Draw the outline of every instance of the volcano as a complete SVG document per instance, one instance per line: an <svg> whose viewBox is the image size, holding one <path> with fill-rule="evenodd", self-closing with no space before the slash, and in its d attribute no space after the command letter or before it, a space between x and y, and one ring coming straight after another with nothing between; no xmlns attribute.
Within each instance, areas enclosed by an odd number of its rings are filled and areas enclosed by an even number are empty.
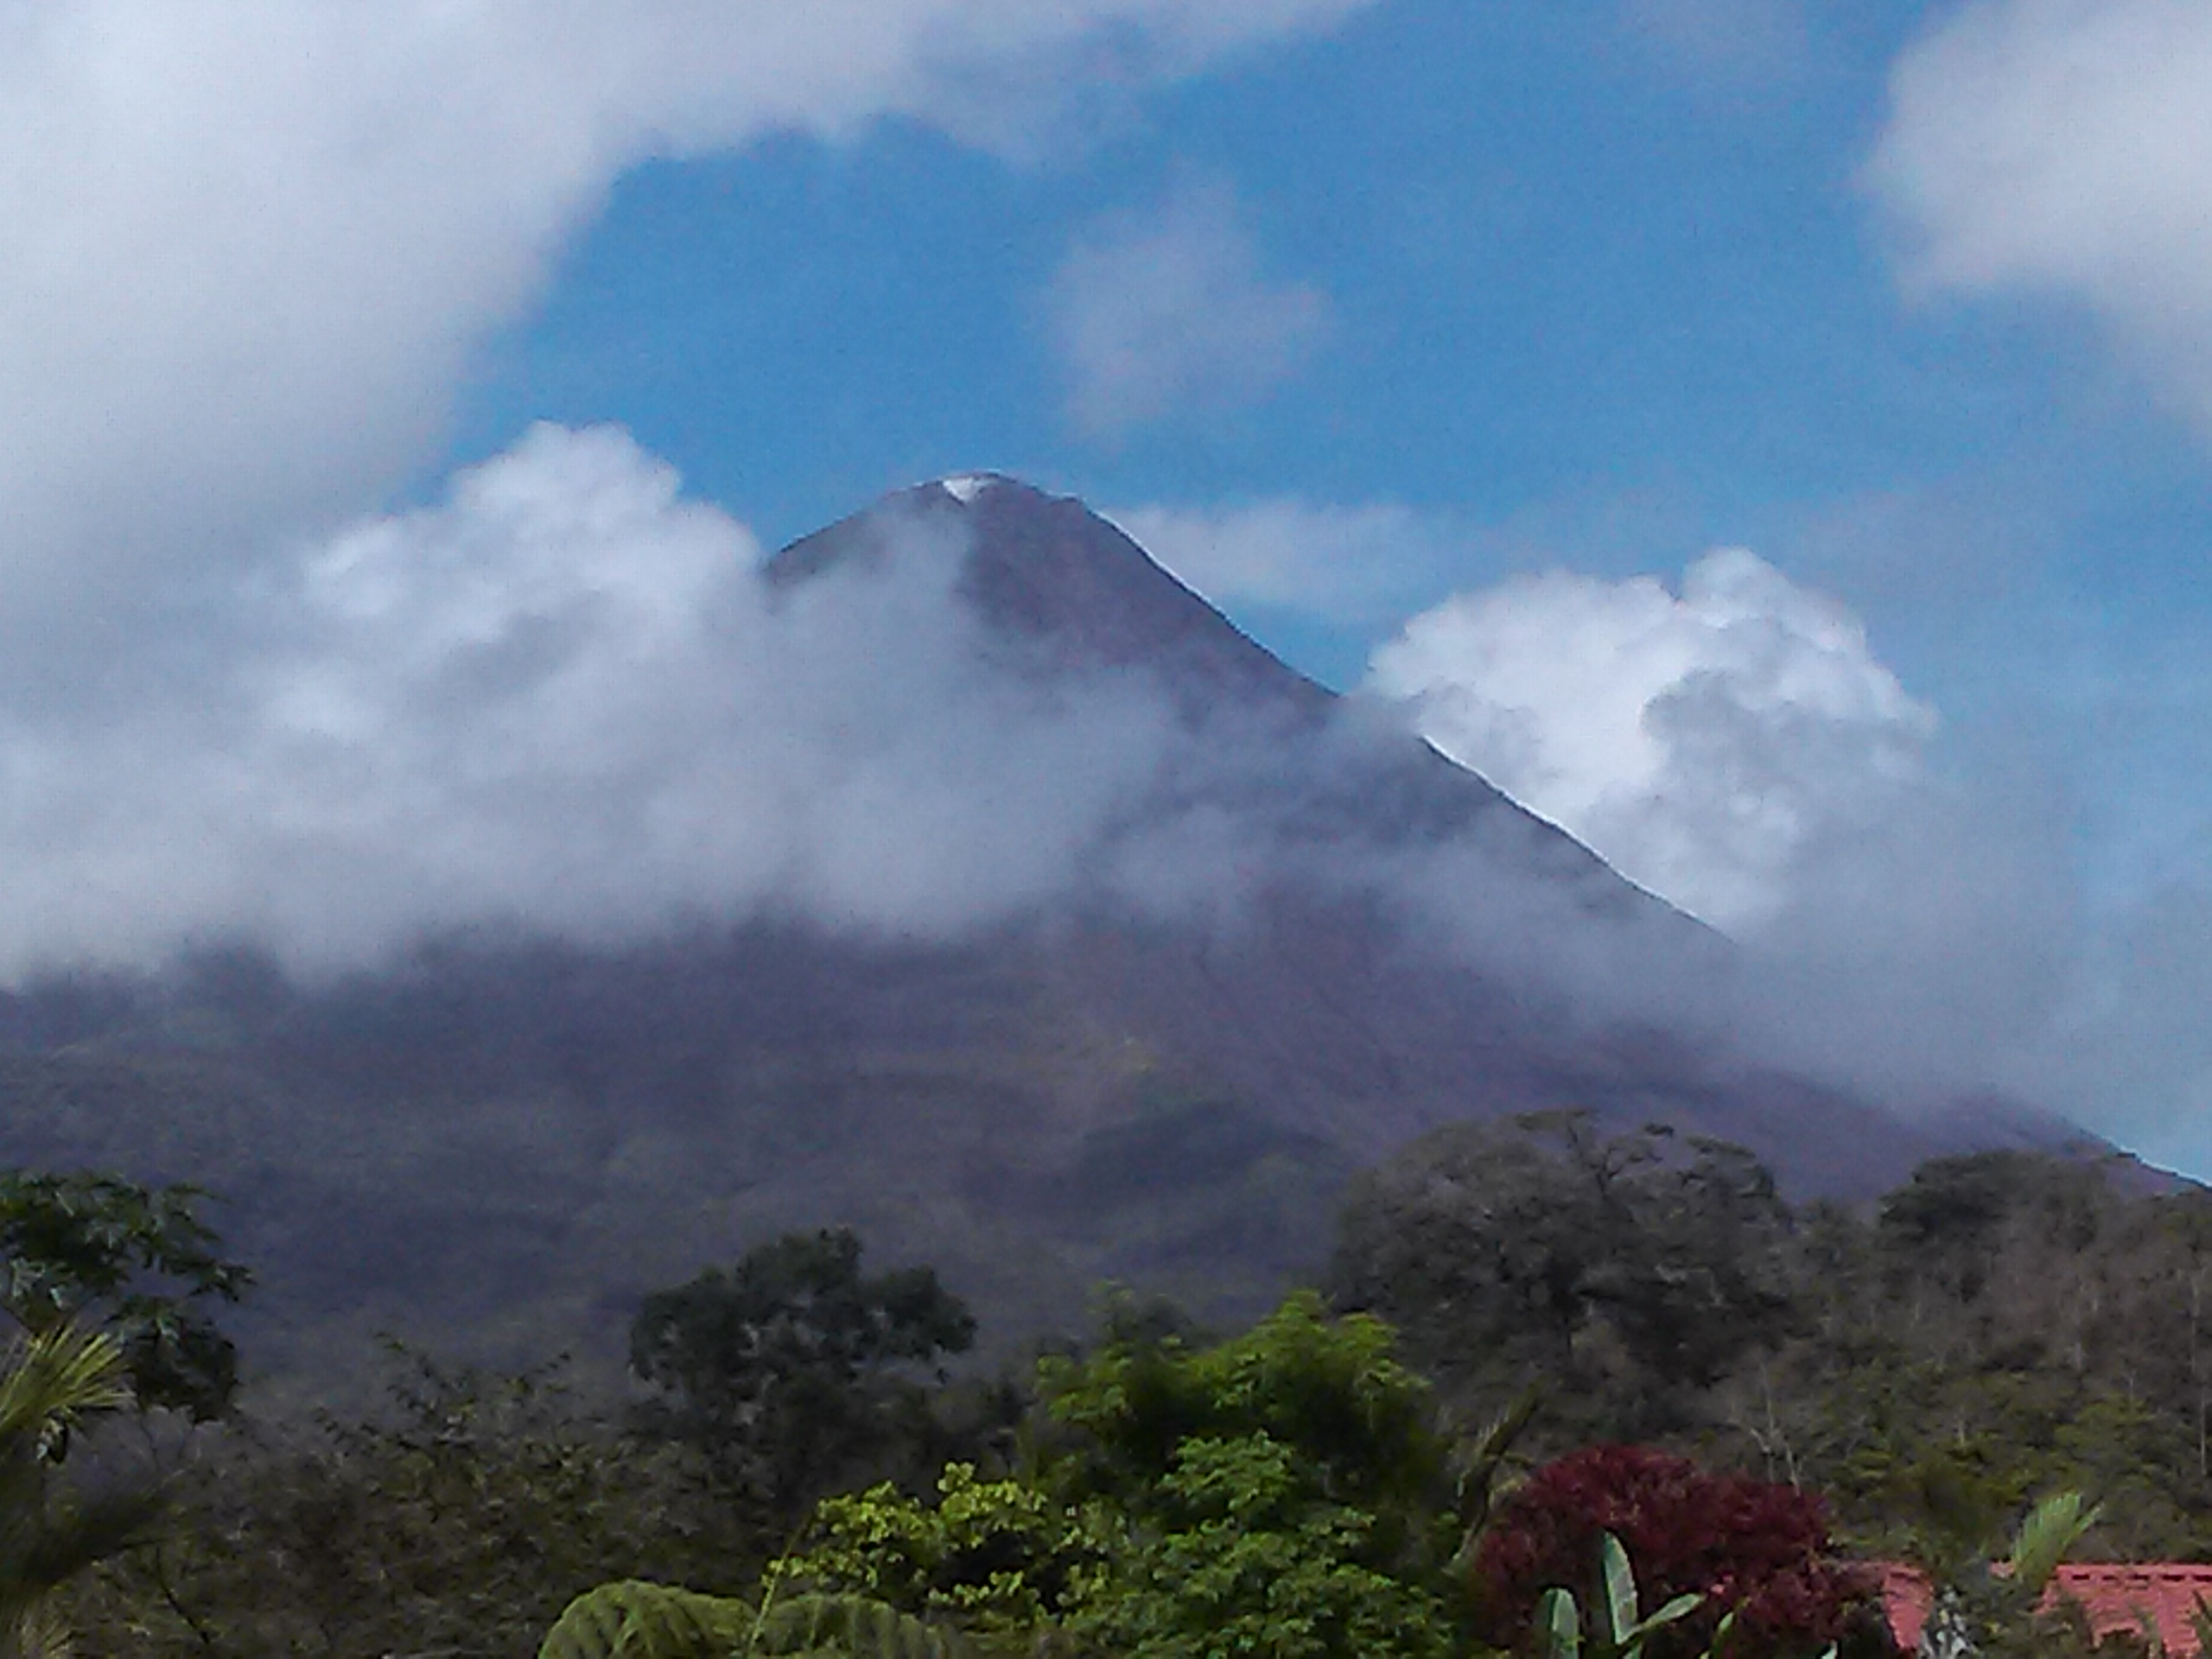
<svg viewBox="0 0 2212 1659"><path fill-rule="evenodd" d="M957 562L956 588L991 669L1047 696L1107 682L1149 688L1179 734L1158 779L1118 819L1090 879L1050 901L952 939L831 930L781 915L734 915L613 944L505 934L429 939L398 964L303 986L248 950L207 952L145 980L55 980L0 998L0 1158L195 1182L225 1198L217 1224L263 1280L246 1344L267 1369L328 1387L376 1330L502 1362L568 1349L611 1370L638 1297L790 1227L855 1224L877 1258L933 1262L1001 1344L1083 1324L1086 1298L1108 1280L1176 1294L1208 1314L1245 1313L1325 1259L1336 1193L1350 1173L1440 1123L1512 1112L1580 1109L1618 1128L1661 1122L1751 1147L1796 1196L1867 1197L1935 1154L1985 1145L2065 1142L2072 1130L1993 1104L1916 1116L1746 1058L1718 1035L1672 1024L1633 988L1726 969L1732 947L1373 709L1297 675L1082 504L990 474L922 484L782 550L763 572L779 603L931 546Z"/></svg>

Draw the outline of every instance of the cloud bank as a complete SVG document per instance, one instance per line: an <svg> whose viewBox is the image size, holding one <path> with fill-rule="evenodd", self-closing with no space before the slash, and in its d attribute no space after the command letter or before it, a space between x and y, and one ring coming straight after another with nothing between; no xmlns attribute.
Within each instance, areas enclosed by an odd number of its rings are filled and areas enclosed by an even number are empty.
<svg viewBox="0 0 2212 1659"><path fill-rule="evenodd" d="M6 0L0 14L0 495L9 512L0 538L0 696L86 694L85 658L143 645L178 609L222 604L221 585L283 533L359 512L435 447L455 383L486 333L526 312L563 248L626 169L650 157L696 156L785 130L836 137L886 115L919 118L980 143L1034 143L1071 96L1112 96L1192 72L1252 44L1329 28L1367 0L579 0L551 10L522 0L301 6L291 0Z"/></svg>
<svg viewBox="0 0 2212 1659"><path fill-rule="evenodd" d="M1731 932L1755 931L1785 906L1794 869L1824 838L1877 830L1923 776L1923 753L1936 720L1872 654L1863 630L1844 608L1799 588L1746 550L1709 553L1691 568L1678 596L1649 577L1615 583L1555 571L1455 598L1414 619L1375 655L1370 683L1383 695L1412 702L1421 732L1440 748L1583 841L1634 880Z"/></svg>
<svg viewBox="0 0 2212 1659"><path fill-rule="evenodd" d="M719 510L681 499L675 476L617 431L545 429L455 482L440 505L364 522L305 548L258 585L231 658L130 708L88 717L0 714L0 857L10 873L0 967L160 957L192 941L250 935L307 967L360 962L437 929L506 923L582 937L630 934L688 916L778 909L842 925L930 933L984 924L1067 887L1099 835L1160 766L1172 720L1156 691L1114 678L1054 689L989 667L952 585L963 548L921 527L881 569L831 572L789 593L771 592L753 537Z"/></svg>
<svg viewBox="0 0 2212 1659"><path fill-rule="evenodd" d="M1920 291L2027 294L2086 308L2157 384L2200 423L2212 427L2212 12L2193 0L1979 0L1955 14L1901 56L1891 74L1891 116L1866 171L1867 182L1903 231L1907 277Z"/></svg>
<svg viewBox="0 0 2212 1659"><path fill-rule="evenodd" d="M2011 1084L2047 1100L2055 1079L2052 1034L2073 1003L2083 946L2061 791L2028 754L1991 755L1979 766L1941 750L1936 713L1905 690L1846 607L1793 582L1748 550L1724 548L1693 563L1677 593L1649 576L1611 582L1555 570L1457 596L1414 619L1374 654L1370 690L1402 702L1429 740L1591 847L1627 876L1734 936L1744 951L1712 982L1675 988L1685 1015L1783 1062L1890 1090Z"/></svg>
<svg viewBox="0 0 2212 1659"><path fill-rule="evenodd" d="M1046 305L1047 327L1068 380L1068 416L1084 432L1106 437L1173 415L1224 410L1257 399L1297 372L1325 329L1329 306L1318 288L1268 277L1232 193L1222 185L1186 187L1154 210L1110 215L1078 237L1053 278Z"/></svg>

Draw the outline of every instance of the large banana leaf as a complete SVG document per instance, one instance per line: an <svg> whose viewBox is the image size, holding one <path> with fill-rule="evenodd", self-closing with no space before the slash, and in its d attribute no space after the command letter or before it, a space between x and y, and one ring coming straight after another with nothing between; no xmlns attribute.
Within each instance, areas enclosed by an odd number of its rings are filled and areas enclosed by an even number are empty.
<svg viewBox="0 0 2212 1659"><path fill-rule="evenodd" d="M719 1598L643 1581L626 1580L602 1585L572 1601L541 1644L538 1659L720 1659L745 1651L759 1621L755 1610L741 1600Z"/></svg>
<svg viewBox="0 0 2212 1659"><path fill-rule="evenodd" d="M929 1624L875 1599L859 1596L800 1596L772 1604L761 1619L755 1650L763 1655L837 1654L854 1659L960 1659L965 1647L953 1632Z"/></svg>

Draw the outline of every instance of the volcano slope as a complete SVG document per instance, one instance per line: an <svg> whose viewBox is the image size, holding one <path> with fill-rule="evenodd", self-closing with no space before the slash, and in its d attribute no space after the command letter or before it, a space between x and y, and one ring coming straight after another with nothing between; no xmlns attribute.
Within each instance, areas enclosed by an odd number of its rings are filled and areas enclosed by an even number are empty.
<svg viewBox="0 0 2212 1659"><path fill-rule="evenodd" d="M997 1345L1079 1325L1103 1281L1171 1293L1211 1315L1243 1313L1326 1255L1336 1192L1351 1171L1442 1122L1578 1107L1618 1127L1661 1121L1751 1147L1796 1194L1870 1195L1935 1153L2067 1134L2001 1108L1954 1112L1940 1127L1744 1058L1669 995L1729 969L1731 948L1372 709L1299 677L1084 507L1000 478L924 485L784 550L761 574L780 605L915 558L940 558L988 671L1028 699L1151 698L1160 737L1141 786L1116 798L1052 893L963 928L908 934L778 911L696 920L623 942L583 944L514 931L435 938L378 969L302 984L248 947L200 953L159 976L41 982L0 998L0 1161L200 1182L226 1200L215 1220L263 1283L242 1330L263 1370L327 1389L375 1331L501 1363L575 1350L591 1369L612 1369L637 1298L788 1227L853 1224L877 1261L931 1261L977 1308Z"/></svg>

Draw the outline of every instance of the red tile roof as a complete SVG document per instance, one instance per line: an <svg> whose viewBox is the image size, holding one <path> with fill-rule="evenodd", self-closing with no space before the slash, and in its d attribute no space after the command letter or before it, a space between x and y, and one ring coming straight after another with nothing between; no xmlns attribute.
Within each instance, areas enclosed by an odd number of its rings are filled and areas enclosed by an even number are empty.
<svg viewBox="0 0 2212 1659"><path fill-rule="evenodd" d="M2121 1631L2143 1633L2147 1621L2171 1659L2196 1659L2201 1648L2191 1617L2199 1598L2212 1605L2212 1566L2175 1563L2087 1564L2061 1566L2044 1601L2047 1610L2063 1599L2080 1604L2097 1637ZM1874 1563L1880 1578L1885 1611L1898 1645L1908 1649L1916 1648L1932 1598L1929 1582L1917 1570L1897 1562Z"/></svg>

